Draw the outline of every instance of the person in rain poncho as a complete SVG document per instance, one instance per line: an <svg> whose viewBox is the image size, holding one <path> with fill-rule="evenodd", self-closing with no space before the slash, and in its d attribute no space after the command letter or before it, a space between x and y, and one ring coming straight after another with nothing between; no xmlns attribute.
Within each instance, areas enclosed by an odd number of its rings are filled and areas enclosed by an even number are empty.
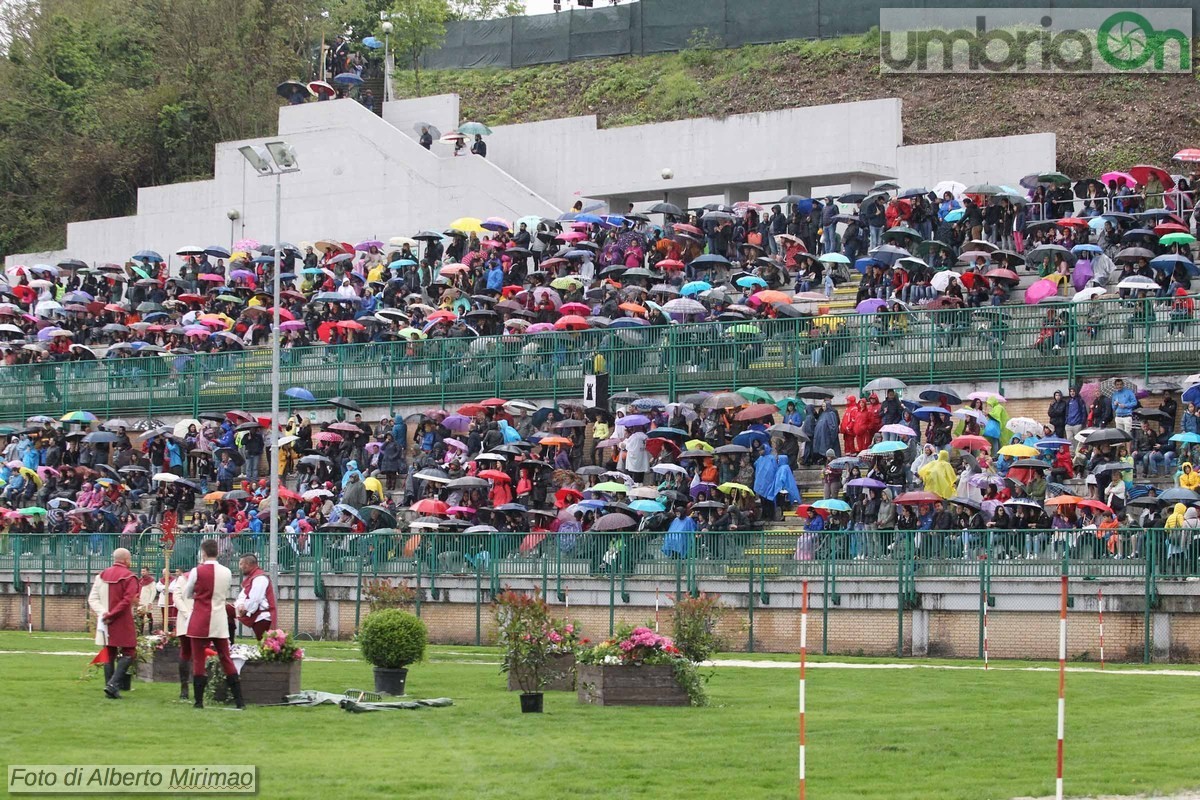
<svg viewBox="0 0 1200 800"><path fill-rule="evenodd" d="M776 461L773 498L776 509L785 504L795 504L800 502L802 497L795 480L788 456L781 454L777 454L773 457Z"/></svg>
<svg viewBox="0 0 1200 800"><path fill-rule="evenodd" d="M832 450L836 459L841 453L839 438L839 418L838 413L832 406L831 401L826 400L815 422L812 440L813 451L818 454L825 453Z"/></svg>
<svg viewBox="0 0 1200 800"><path fill-rule="evenodd" d="M955 496L956 486L956 476L953 468L950 464L948 452L943 450L939 452L936 460L931 461L923 466L918 473L924 484L925 489L943 498L948 499Z"/></svg>
<svg viewBox="0 0 1200 800"><path fill-rule="evenodd" d="M501 419L498 424L500 432L502 435L504 443L509 444L520 441L521 437L520 433L507 422L509 421Z"/></svg>
<svg viewBox="0 0 1200 800"><path fill-rule="evenodd" d="M1168 572L1177 572L1182 566L1182 560L1190 541L1189 531L1185 530L1185 520L1187 512L1191 511L1195 516L1195 509L1189 509L1182 503L1175 503L1172 513L1167 519L1164 526L1166 530L1167 551L1166 556Z"/></svg>
<svg viewBox="0 0 1200 800"><path fill-rule="evenodd" d="M754 480L753 489L763 503L763 517L767 520L775 520L775 483L778 464L769 446L764 446L762 455L754 462Z"/></svg>
<svg viewBox="0 0 1200 800"><path fill-rule="evenodd" d="M1191 462L1184 461L1181 465L1181 472L1177 479L1180 487L1194 491L1200 491L1200 473L1195 471Z"/></svg>
<svg viewBox="0 0 1200 800"><path fill-rule="evenodd" d="M989 397L987 401L987 419L983 434L991 443L991 452L997 452L1002 438L1008 435L1007 428L1009 416L1003 404L994 397Z"/></svg>

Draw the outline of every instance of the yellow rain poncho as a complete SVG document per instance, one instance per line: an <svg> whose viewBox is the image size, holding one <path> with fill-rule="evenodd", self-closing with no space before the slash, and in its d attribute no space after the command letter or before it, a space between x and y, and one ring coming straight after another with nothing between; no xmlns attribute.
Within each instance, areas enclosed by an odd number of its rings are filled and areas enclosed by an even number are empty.
<svg viewBox="0 0 1200 800"><path fill-rule="evenodd" d="M949 462L949 454L944 450L939 452L937 459L929 462L921 467L918 472L926 490L936 494L944 499L948 499L955 496L956 490L956 474Z"/></svg>

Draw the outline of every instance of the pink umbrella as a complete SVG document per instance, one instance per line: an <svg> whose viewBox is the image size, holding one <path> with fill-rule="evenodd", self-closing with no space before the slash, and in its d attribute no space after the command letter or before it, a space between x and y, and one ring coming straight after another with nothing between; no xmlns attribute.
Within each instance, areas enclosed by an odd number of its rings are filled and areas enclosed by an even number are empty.
<svg viewBox="0 0 1200 800"><path fill-rule="evenodd" d="M343 441L343 437L336 433L328 431L324 431L315 435L314 439L319 442L328 443L337 443Z"/></svg>
<svg viewBox="0 0 1200 800"><path fill-rule="evenodd" d="M1129 173L1117 171L1111 171L1101 175L1100 180L1106 185L1111 181L1115 181L1118 186L1125 185L1132 187L1137 186L1137 180Z"/></svg>
<svg viewBox="0 0 1200 800"><path fill-rule="evenodd" d="M1043 279L1036 282L1026 289L1025 296L1025 300L1026 304L1036 304L1044 300L1055 296L1058 291L1058 284L1054 281L1047 279Z"/></svg>
<svg viewBox="0 0 1200 800"><path fill-rule="evenodd" d="M882 433L911 437L917 435L915 431L908 426L900 424L890 424L884 426L880 429Z"/></svg>
<svg viewBox="0 0 1200 800"><path fill-rule="evenodd" d="M457 506L449 506L446 510L448 514L456 514L473 515L477 513L476 509L469 507L455 505Z"/></svg>
<svg viewBox="0 0 1200 800"><path fill-rule="evenodd" d="M578 231L569 231L554 237L558 240L566 242L576 242L584 240L588 238L585 233Z"/></svg>
<svg viewBox="0 0 1200 800"><path fill-rule="evenodd" d="M520 552L529 552L535 549L541 542L545 540L546 535L541 533L530 533L523 538L519 546Z"/></svg>
<svg viewBox="0 0 1200 800"><path fill-rule="evenodd" d="M526 333L534 333L553 332L555 329L554 325L550 323L537 323L532 325L531 325L526 329Z"/></svg>
<svg viewBox="0 0 1200 800"><path fill-rule="evenodd" d="M306 326L305 322L298 320L289 320L281 322L280 331L293 331L304 330Z"/></svg>
<svg viewBox="0 0 1200 800"><path fill-rule="evenodd" d="M234 243L232 249L235 251L243 251L258 250L261 244L256 240L249 238L245 238Z"/></svg>
<svg viewBox="0 0 1200 800"><path fill-rule="evenodd" d="M211 273L203 273L198 276L198 280L202 281L220 283L224 283L225 279L219 275Z"/></svg>
<svg viewBox="0 0 1200 800"><path fill-rule="evenodd" d="M355 247L356 251L366 252L373 248L381 249L384 245L382 241L378 240L366 240L356 244Z"/></svg>
<svg viewBox="0 0 1200 800"><path fill-rule="evenodd" d="M990 399L994 399L998 402L1002 403L1006 403L1007 399L1003 396L997 393L988 391L976 391L970 393L966 398L970 400L978 400L986 402Z"/></svg>
<svg viewBox="0 0 1200 800"><path fill-rule="evenodd" d="M573 302L565 304L558 309L560 314L567 315L567 314L588 315L591 313L591 308L583 303Z"/></svg>
<svg viewBox="0 0 1200 800"><path fill-rule="evenodd" d="M1082 385L1079 390L1079 396L1090 406L1100 394L1100 387L1098 382L1090 382Z"/></svg>
<svg viewBox="0 0 1200 800"><path fill-rule="evenodd" d="M468 451L468 446L463 442L454 438L445 438L442 443L464 452Z"/></svg>

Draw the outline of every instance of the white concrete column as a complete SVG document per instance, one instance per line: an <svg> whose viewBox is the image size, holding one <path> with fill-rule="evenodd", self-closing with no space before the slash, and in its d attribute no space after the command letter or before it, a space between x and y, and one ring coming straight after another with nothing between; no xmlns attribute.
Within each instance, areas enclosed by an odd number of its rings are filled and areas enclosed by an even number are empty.
<svg viewBox="0 0 1200 800"><path fill-rule="evenodd" d="M808 197L812 197L812 184L804 181L794 179L787 181L785 189L785 194L791 194L800 195Z"/></svg>
<svg viewBox="0 0 1200 800"><path fill-rule="evenodd" d="M1151 616L1152 636L1152 660L1159 661L1166 661L1170 660L1171 628L1171 621L1170 614L1161 612L1154 612Z"/></svg>
<svg viewBox="0 0 1200 800"><path fill-rule="evenodd" d="M727 205L733 205L734 203L747 201L749 196L749 190L743 187L734 186L726 188L723 194L723 202Z"/></svg>
<svg viewBox="0 0 1200 800"><path fill-rule="evenodd" d="M664 193L664 201L676 205L686 213L690 201L690 197L686 192L680 191L669 191Z"/></svg>
<svg viewBox="0 0 1200 800"><path fill-rule="evenodd" d="M606 204L608 209L608 213L616 215L623 215L629 211L629 206L632 201L629 198L621 196L610 196L602 198Z"/></svg>
<svg viewBox="0 0 1200 800"><path fill-rule="evenodd" d="M929 611L924 609L912 609L911 614L911 655L915 657L924 657L928 655L929 647Z"/></svg>

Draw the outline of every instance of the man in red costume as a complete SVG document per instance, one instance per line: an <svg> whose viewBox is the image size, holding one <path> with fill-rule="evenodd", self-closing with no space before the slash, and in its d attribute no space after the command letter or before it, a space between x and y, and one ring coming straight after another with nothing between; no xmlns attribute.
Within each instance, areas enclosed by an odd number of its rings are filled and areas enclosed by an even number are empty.
<svg viewBox="0 0 1200 800"><path fill-rule="evenodd" d="M260 567L257 557L252 554L242 555L239 564L240 571L243 577L241 589L235 604L239 622L253 630L256 637L260 642L266 632L277 627L277 609L275 595L268 576Z"/></svg>
<svg viewBox="0 0 1200 800"><path fill-rule="evenodd" d="M230 631L226 605L232 583L232 575L229 569L217 562L218 544L215 539L204 539L201 544L201 563L190 572L183 594L186 599L193 601L186 632L192 655L194 707L203 708L204 691L207 683L205 650L210 647L217 653L230 691L238 709L244 708L239 675L230 657Z"/></svg>
<svg viewBox="0 0 1200 800"><path fill-rule="evenodd" d="M107 659L104 663L105 684L104 693L110 699L120 699L119 687L126 672L135 659L137 636L134 613L140 590L139 578L130 570L131 554L126 548L117 548L113 554L113 565L102 571L94 580L88 599L89 607L97 615L96 642L107 650Z"/></svg>

